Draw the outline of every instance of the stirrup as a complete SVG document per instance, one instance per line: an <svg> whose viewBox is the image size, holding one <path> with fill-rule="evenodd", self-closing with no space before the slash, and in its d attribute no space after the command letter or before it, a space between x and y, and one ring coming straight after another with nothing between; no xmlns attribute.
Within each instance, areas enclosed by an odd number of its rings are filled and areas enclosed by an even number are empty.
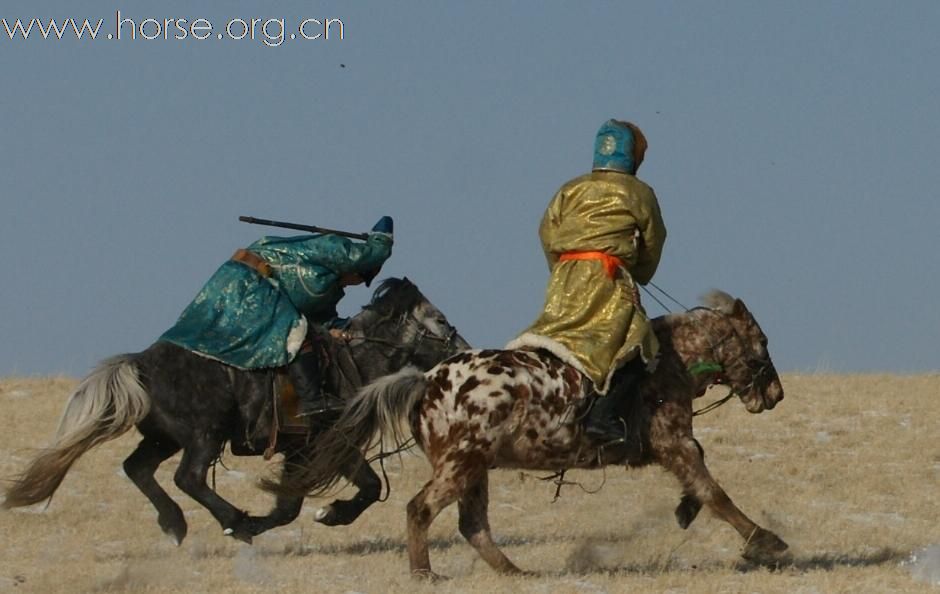
<svg viewBox="0 0 940 594"><path fill-rule="evenodd" d="M598 447L606 447L626 443L626 424L622 419L618 419L619 425L615 430L615 424L611 423L601 426L588 424L585 428L585 436Z"/></svg>
<svg viewBox="0 0 940 594"><path fill-rule="evenodd" d="M306 408L301 402L301 407L296 416L302 418L323 415L338 414L342 412L345 407L345 402L340 399L327 397L321 398Z"/></svg>

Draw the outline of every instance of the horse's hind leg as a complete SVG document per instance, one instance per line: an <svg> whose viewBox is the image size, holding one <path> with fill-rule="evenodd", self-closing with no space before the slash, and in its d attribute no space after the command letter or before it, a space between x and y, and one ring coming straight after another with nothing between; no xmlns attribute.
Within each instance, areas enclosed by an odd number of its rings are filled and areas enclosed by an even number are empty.
<svg viewBox="0 0 940 594"><path fill-rule="evenodd" d="M433 579L440 577L432 572L430 564L427 537L429 527L439 512L464 495L468 488L468 482L477 482L481 472L485 472L485 465L477 468L470 467L466 452L453 451L448 456L452 461L442 467L435 464L432 478L407 505L408 551L411 571L414 576ZM459 464L462 469L458 472L454 467Z"/></svg>
<svg viewBox="0 0 940 594"><path fill-rule="evenodd" d="M686 494L690 495L708 507L713 513L733 526L746 542L742 556L752 560L762 560L773 557L786 549L787 544L770 531L760 527L739 510L706 468L700 448L693 438L680 438L674 451L670 449L669 454L661 457L661 463L678 477Z"/></svg>
<svg viewBox="0 0 940 594"><path fill-rule="evenodd" d="M150 437L144 437L132 454L125 460L123 466L125 473L152 503L158 512L158 522L162 530L173 539L177 545L181 544L187 533L187 525L181 509L168 495L155 479L154 474L159 465L178 451L180 447L174 443Z"/></svg>
<svg viewBox="0 0 940 594"><path fill-rule="evenodd" d="M246 513L236 508L207 486L206 478L209 467L221 450L221 440L209 439L204 435L198 437L185 447L182 459L174 477L176 485L184 492L209 510L223 528L225 533L250 544L252 536Z"/></svg>
<svg viewBox="0 0 940 594"><path fill-rule="evenodd" d="M459 529L461 533L491 567L499 573L512 574L522 573L520 569L509 560L493 542L488 521L488 473L484 471L480 480L470 487L458 500L459 512Z"/></svg>
<svg viewBox="0 0 940 594"><path fill-rule="evenodd" d="M370 506L378 500L381 494L382 483L375 472L364 459L360 459L349 468L343 470L343 475L350 480L359 490L354 497L348 500L336 500L316 512L315 521L328 526L349 525L354 521Z"/></svg>

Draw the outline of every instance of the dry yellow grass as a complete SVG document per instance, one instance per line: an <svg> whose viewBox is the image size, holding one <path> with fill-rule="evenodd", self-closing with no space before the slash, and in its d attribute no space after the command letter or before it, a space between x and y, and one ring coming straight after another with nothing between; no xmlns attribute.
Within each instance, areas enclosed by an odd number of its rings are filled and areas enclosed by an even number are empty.
<svg viewBox="0 0 940 594"><path fill-rule="evenodd" d="M790 543L793 562L777 571L747 567L738 559L742 543L731 527L703 512L688 531L681 531L671 515L680 493L674 480L656 467L639 471L573 472L567 477L589 488L604 487L594 495L569 486L554 503L554 486L512 471L492 471L490 516L495 535L512 560L535 575L522 578L497 577L456 532L456 505L444 511L432 527L432 565L452 580L439 584L416 583L409 578L404 542L404 506L429 474L423 458L409 455L387 464L393 490L389 501L372 506L354 526L328 529L312 522L312 513L321 502L311 500L296 523L261 536L250 547L225 537L209 513L177 490L171 481L177 458L170 459L156 476L185 510L191 532L181 547L174 546L159 531L151 505L123 475L120 465L138 439L133 433L90 452L71 471L50 506L0 513L0 591L35 592L368 592L710 592L938 592L938 587L913 578L904 562L914 551L940 542L940 422L940 375L790 375L783 377L787 397L775 411L754 416L735 401L697 420L696 429L713 473L743 511ZM74 379L0 379L0 477L11 477L51 435ZM216 473L217 488L224 496L257 514L267 510L271 499L253 486L267 468L261 460L227 457Z"/></svg>

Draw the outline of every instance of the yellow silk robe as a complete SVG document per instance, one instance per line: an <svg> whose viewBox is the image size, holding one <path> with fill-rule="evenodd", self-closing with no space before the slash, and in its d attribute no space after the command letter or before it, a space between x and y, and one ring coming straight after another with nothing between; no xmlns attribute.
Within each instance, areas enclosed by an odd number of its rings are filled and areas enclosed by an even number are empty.
<svg viewBox="0 0 940 594"><path fill-rule="evenodd" d="M646 284L651 280L659 262L667 233L653 189L632 175L611 171L595 171L569 181L560 188L547 208L540 225L539 235L551 273L542 315L522 334L506 348L529 346L546 348L577 368L593 381L596 390L602 394L607 393L613 372L638 354L649 364L658 353L658 344L640 300L635 282ZM611 280L600 260L558 260L563 253L599 251L619 258L623 265Z"/></svg>

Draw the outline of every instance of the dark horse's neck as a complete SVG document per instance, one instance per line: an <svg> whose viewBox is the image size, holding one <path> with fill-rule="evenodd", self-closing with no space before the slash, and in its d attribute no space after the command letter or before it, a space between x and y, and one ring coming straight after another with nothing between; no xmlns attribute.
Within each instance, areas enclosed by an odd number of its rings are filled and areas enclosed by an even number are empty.
<svg viewBox="0 0 940 594"><path fill-rule="evenodd" d="M350 338L346 344L348 349L341 348L335 349L335 358L331 367L339 392L358 389L380 377L397 371L406 365L429 366L416 359L421 339L418 332L419 321L415 313L426 300L416 286L406 279L388 278L375 291L371 302L350 320L346 333ZM430 346L432 360L435 364L450 354L450 345L441 342Z"/></svg>

